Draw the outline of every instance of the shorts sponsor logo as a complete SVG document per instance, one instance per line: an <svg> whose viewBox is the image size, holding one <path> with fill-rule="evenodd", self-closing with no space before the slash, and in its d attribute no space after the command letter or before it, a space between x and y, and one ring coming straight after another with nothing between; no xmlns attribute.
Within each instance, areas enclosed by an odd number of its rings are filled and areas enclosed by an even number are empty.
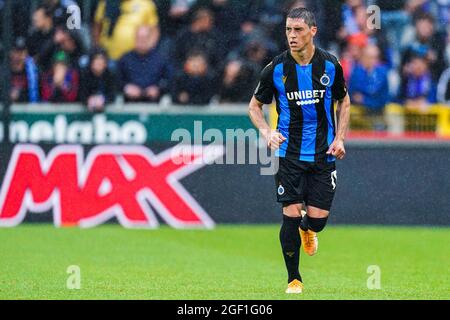
<svg viewBox="0 0 450 320"><path fill-rule="evenodd" d="M283 186L281 185L280 184L277 190L279 196L280 194L280 196L284 194L285 192L285 190Z"/></svg>

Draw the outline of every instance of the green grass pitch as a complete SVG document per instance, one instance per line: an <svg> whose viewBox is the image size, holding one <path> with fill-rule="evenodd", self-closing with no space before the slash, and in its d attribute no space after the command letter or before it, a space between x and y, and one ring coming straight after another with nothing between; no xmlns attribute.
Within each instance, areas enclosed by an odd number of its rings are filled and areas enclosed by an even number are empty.
<svg viewBox="0 0 450 320"><path fill-rule="evenodd" d="M91 229L57 229L50 225L25 224L16 228L0 229L0 299L450 299L450 228L328 226L319 236L319 251L313 258L301 253L301 269L306 291L301 295L288 295L284 293L287 281L278 238L279 226L273 225L250 226L244 225L222 225L211 231L201 230L178 231L165 227L155 230L127 230L117 225L105 225ZM81 271L81 290L68 290L66 284L68 277L67 268L71 265L78 265ZM367 289L367 280L371 275L366 271L369 265L378 265L381 271L381 290L371 290Z"/></svg>

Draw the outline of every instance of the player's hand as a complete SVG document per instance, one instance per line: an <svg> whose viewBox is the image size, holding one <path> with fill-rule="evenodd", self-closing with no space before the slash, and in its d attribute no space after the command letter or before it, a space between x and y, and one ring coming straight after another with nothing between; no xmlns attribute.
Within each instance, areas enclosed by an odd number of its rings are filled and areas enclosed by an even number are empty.
<svg viewBox="0 0 450 320"><path fill-rule="evenodd" d="M332 155L341 160L342 159L345 157L345 149L343 140L337 139L336 138L330 146L327 152L328 155Z"/></svg>
<svg viewBox="0 0 450 320"><path fill-rule="evenodd" d="M271 130L267 138L268 143L268 147L272 149L273 150L277 150L286 140L286 138L279 132L275 130Z"/></svg>

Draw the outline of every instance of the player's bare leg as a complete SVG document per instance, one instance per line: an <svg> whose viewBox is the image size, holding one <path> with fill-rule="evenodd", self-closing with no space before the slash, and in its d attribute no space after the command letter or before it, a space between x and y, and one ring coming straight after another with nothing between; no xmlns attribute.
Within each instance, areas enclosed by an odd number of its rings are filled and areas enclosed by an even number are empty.
<svg viewBox="0 0 450 320"><path fill-rule="evenodd" d="M311 256L317 253L318 247L318 240L317 233L323 230L326 224L329 215L329 211L318 208L312 206L308 206L306 211L301 209L302 221L300 227L300 231L301 241L303 244L303 248L306 253Z"/></svg>

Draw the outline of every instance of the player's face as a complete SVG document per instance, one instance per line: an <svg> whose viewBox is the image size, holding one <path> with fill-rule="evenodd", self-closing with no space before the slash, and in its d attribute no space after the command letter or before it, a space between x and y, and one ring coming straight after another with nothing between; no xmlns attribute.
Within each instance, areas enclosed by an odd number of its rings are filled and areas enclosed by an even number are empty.
<svg viewBox="0 0 450 320"><path fill-rule="evenodd" d="M291 51L303 51L306 46L310 44L317 31L317 27L314 26L310 27L305 23L303 19L297 19L287 18L286 23L286 34L288 43Z"/></svg>

